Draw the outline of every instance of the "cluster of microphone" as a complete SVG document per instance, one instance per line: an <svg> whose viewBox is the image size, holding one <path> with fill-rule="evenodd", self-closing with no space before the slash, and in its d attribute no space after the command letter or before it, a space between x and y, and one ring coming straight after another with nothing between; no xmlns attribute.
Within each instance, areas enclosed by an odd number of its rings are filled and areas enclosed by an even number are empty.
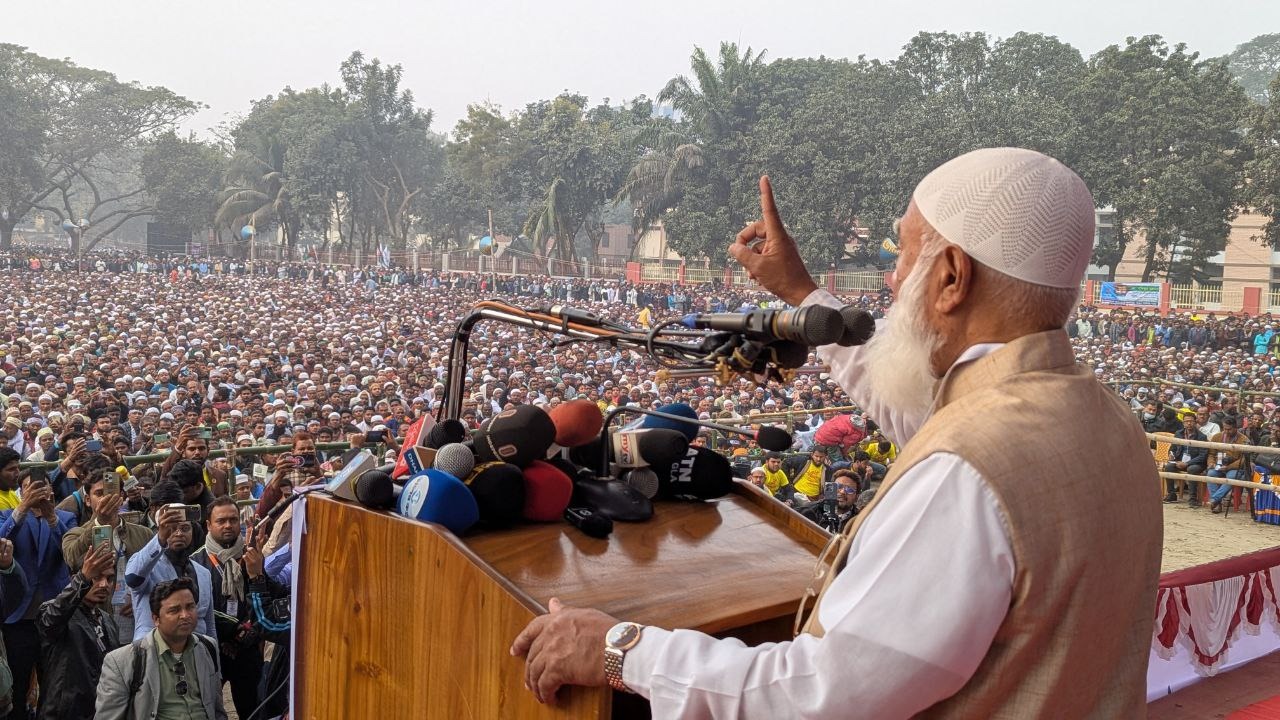
<svg viewBox="0 0 1280 720"><path fill-rule="evenodd" d="M444 420L410 437L397 464L365 471L354 479L354 499L369 508L394 511L407 518L440 524L459 535L476 528L507 528L517 523L566 521L592 537L607 538L616 522L641 522L653 517L655 499L707 501L730 493L734 483L730 462L722 455L693 443L701 426L753 436L764 449L783 450L791 446L790 434L769 426L756 431L700 421L689 404L673 404L651 411L625 405L604 418L596 403L584 399L562 403L548 412L525 404L500 413L479 429L471 432L458 420ZM613 416L626 412L641 414L639 421L611 430L606 426Z"/></svg>

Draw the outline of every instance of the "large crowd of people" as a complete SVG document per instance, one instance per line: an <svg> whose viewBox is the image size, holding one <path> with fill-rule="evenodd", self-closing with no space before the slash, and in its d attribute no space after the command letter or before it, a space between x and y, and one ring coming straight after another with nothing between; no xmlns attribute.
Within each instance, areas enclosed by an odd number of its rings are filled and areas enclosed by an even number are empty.
<svg viewBox="0 0 1280 720"><path fill-rule="evenodd" d="M270 512L294 487L320 478L326 441L365 444L369 432L385 431L387 454L397 449L410 422L442 404L450 342L458 321L476 301L496 296L528 307L563 301L619 323L636 326L688 312L729 312L768 303L772 296L749 289L719 286L634 285L622 281L491 276L378 267L353 269L316 264L149 257L122 253L91 254L80 261L52 249L16 249L0 257L7 302L0 303L0 404L5 411L0 462L0 581L9 687L0 671L0 697L11 698L9 718L119 717L126 708L184 708L223 718L222 692L209 682L218 666L241 718L264 705L261 718L283 713L288 662L289 515ZM766 454L747 441L703 437L740 460L745 477L832 528L858 512L896 458L896 447L864 413L822 413L849 401L826 375L798 375L793 382L758 388L747 379L720 387L709 378L658 382L651 358L601 345L552 346L552 337L495 323L481 323L472 336L461 419L474 429L503 409L524 403L549 407L584 396L605 411L627 402L649 407L688 402L703 419L749 424L761 412L796 431L795 453ZM1082 310L1069 326L1078 357L1131 402L1149 429L1181 431L1180 414L1199 419L1185 431L1229 441L1239 432L1257 443L1280 446L1280 337L1270 319L1190 314L1167 319L1152 315ZM1192 458L1175 469L1237 477L1244 460L1224 455ZM882 317L892 298L886 292L841 298ZM1155 387L1156 379L1219 386L1221 392ZM1236 402L1242 388L1275 393L1243 408ZM264 445L289 445L289 452L262 455L233 451ZM119 473L126 456L163 455ZM199 505L201 512L187 515L177 505ZM1214 509L1226 494L1213 490Z"/></svg>

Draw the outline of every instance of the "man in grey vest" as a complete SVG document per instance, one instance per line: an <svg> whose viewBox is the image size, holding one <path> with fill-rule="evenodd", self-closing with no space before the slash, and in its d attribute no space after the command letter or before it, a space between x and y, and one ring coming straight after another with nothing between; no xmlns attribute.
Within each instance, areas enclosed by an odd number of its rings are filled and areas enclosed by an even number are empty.
<svg viewBox="0 0 1280 720"><path fill-rule="evenodd" d="M946 163L921 180L897 229L901 251L892 282L897 300L871 341L861 348L820 347L831 374L901 450L874 499L835 538L805 597L794 641L753 647L695 632L624 624L594 610L565 608L557 599L515 639L511 652L526 657L526 684L544 702L563 684L609 685L648 696L655 718L807 718L858 717L1035 718L1125 718L1145 715L1145 683L1162 543L1159 483L1145 436L1129 409L1075 360L1064 325L1075 306L1094 240L1094 202L1083 182L1070 168L1038 152L1009 148L976 150ZM767 177L760 179L762 218L742 231L729 251L762 285L791 305L840 303L813 282L778 215Z"/></svg>

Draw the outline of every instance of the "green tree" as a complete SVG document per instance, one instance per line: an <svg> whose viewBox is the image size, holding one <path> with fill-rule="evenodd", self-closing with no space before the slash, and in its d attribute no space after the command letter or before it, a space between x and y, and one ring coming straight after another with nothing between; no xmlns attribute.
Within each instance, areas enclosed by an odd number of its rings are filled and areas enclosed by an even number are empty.
<svg viewBox="0 0 1280 720"><path fill-rule="evenodd" d="M1280 74L1271 81L1268 103L1252 108L1248 139L1252 155L1244 170L1249 182L1245 186L1246 200L1254 211L1265 216L1267 220L1259 240L1274 249L1280 249Z"/></svg>
<svg viewBox="0 0 1280 720"><path fill-rule="evenodd" d="M642 231L655 221L662 221L673 250L687 258L722 256L725 244L756 211L749 211L744 200L754 169L749 167L750 143L765 72L764 51L756 52L723 42L714 61L702 48L695 47L691 59L691 76L674 77L658 95L657 102L669 104L680 118L673 126L658 125L638 135L633 153L637 156L619 196L636 208L637 229ZM739 201L733 201L736 187Z"/></svg>
<svg viewBox="0 0 1280 720"><path fill-rule="evenodd" d="M341 65L340 74L351 109L355 140L364 173L363 180L379 217L379 230L389 238L394 246L404 248L422 223L421 202L443 175L445 157L443 139L431 132L432 111L416 107L412 93L400 87L403 71L401 65L385 65L377 59L366 60L361 53L355 52Z"/></svg>
<svg viewBox="0 0 1280 720"><path fill-rule="evenodd" d="M73 237L73 247L90 247L133 218L149 215L153 212L137 163L147 139L172 128L198 109L198 105L166 89L122 82L108 72L80 67L68 61L43 58L15 45L0 44L0 93L15 103L0 102L19 117L3 133L16 144L0 146L0 164L16 173L0 183L0 249L11 245L13 227L33 211L43 211L61 219L88 220L92 229Z"/></svg>
<svg viewBox="0 0 1280 720"><path fill-rule="evenodd" d="M1102 50L1089 60L1084 79L1068 99L1078 121L1071 143L1078 153L1075 165L1093 191L1097 204L1115 208L1115 242L1095 249L1095 261L1110 268L1112 276L1129 242L1143 236L1144 281L1169 270L1174 258L1198 268L1224 248L1231 221L1236 217L1245 151L1240 129L1246 125L1248 102L1223 60L1203 60L1180 44L1170 48L1160 37L1148 36Z"/></svg>
<svg viewBox="0 0 1280 720"><path fill-rule="evenodd" d="M536 201L523 228L536 253L562 262L557 272L569 272L578 256L577 241L580 234L585 236L583 252L593 257L604 234L603 211L606 205L611 204L634 160L624 142L652 108L646 101L613 108L606 102L588 110L586 97L564 94L551 101L529 105L519 118L518 131L527 139L521 144L527 150L519 163L527 169L530 193Z"/></svg>
<svg viewBox="0 0 1280 720"><path fill-rule="evenodd" d="M227 158L218 147L191 137L181 138L173 130L154 137L146 146L141 162L141 171L155 209L155 217L159 221L184 227L193 232L213 226L217 207L216 198L227 163Z"/></svg>
<svg viewBox="0 0 1280 720"><path fill-rule="evenodd" d="M1250 98L1259 103L1266 103L1268 99L1268 90L1273 81L1280 72L1280 33L1272 33L1258 36L1247 42L1240 45L1226 58L1230 69Z"/></svg>

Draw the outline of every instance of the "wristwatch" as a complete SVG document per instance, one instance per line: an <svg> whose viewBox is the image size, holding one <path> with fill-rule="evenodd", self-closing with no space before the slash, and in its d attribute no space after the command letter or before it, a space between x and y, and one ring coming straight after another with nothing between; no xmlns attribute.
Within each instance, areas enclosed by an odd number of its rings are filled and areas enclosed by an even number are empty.
<svg viewBox="0 0 1280 720"><path fill-rule="evenodd" d="M605 673L608 684L613 688L622 692L635 693L623 682L623 663L625 654L639 642L643 626L633 622L620 622L612 627L606 635L605 644Z"/></svg>

